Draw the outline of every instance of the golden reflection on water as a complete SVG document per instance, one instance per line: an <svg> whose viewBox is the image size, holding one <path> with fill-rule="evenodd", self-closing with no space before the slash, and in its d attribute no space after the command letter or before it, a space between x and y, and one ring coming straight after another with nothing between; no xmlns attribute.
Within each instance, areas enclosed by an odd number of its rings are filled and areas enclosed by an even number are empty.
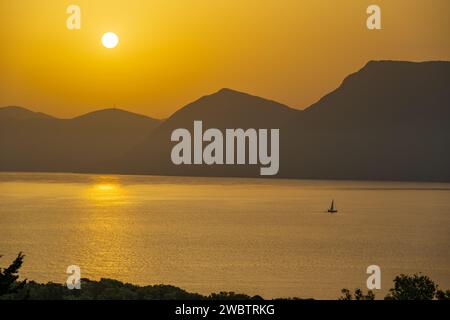
<svg viewBox="0 0 450 320"><path fill-rule="evenodd" d="M105 176L101 176L95 179L92 184L88 187L84 195L87 200L91 202L95 205L105 205L109 206L114 205L125 205L127 201L126 200L127 194L126 189L120 182L120 180L114 177Z"/></svg>
<svg viewBox="0 0 450 320"><path fill-rule="evenodd" d="M81 261L80 264L90 267L85 271L85 275L91 278L98 278L100 275L105 277L118 278L129 270L128 257L132 249L132 245L129 240L130 226L132 217L129 216L130 212L127 210L129 205L127 188L121 182L119 178L107 176L94 177L92 183L88 184L83 193L83 197L87 200L87 209L80 212L83 216L81 227L85 234L81 247L80 257L89 258L85 261Z"/></svg>

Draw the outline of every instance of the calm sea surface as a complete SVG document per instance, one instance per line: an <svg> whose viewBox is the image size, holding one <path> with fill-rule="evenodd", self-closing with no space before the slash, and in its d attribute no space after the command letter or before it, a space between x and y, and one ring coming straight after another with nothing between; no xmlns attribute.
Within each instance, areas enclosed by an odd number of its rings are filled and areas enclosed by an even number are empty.
<svg viewBox="0 0 450 320"><path fill-rule="evenodd" d="M40 282L66 282L66 267L73 264L81 266L82 277L94 279L112 278L137 284L171 284L195 292L206 294L219 291L236 291L268 298L293 296L337 299L341 288L365 288L367 265L378 264L382 271L382 290L376 294L380 297L385 295L396 274L422 272L433 278L443 288L450 290L450 184L418 183L282 180L219 178L196 178L26 173L0 173L0 180L0 266L4 267L21 250L27 255L21 276ZM339 213L334 215L325 212L334 198Z"/></svg>

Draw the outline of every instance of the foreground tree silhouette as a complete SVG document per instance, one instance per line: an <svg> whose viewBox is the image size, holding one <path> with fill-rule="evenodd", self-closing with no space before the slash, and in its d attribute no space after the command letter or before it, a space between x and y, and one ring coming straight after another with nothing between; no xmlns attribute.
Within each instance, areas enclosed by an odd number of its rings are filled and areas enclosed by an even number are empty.
<svg viewBox="0 0 450 320"><path fill-rule="evenodd" d="M352 292L348 289L345 288L341 290L342 296L338 299L341 300L373 300L375 299L375 295L372 290L368 290L367 294L363 294L365 293L360 289L355 289L354 293L352 295Z"/></svg>
<svg viewBox="0 0 450 320"><path fill-rule="evenodd" d="M423 275L419 273L419 274L410 275L406 275L402 274L395 277L394 282L394 288L390 289L390 293L384 298L387 300L431 300L436 296L437 285L427 276Z"/></svg>
<svg viewBox="0 0 450 320"><path fill-rule="evenodd" d="M213 300L258 300L263 298L259 296L251 296L229 292L212 293L208 296L188 292L182 289L168 285L138 286L110 279L102 279L98 281L91 281L83 278L83 291L75 290L68 290L65 285L53 283L41 284L32 281L28 283L26 279L18 282L18 273L23 263L24 255L20 252L8 268L4 269L0 268L0 300L7 299L21 300L26 299L50 299L54 300L75 299L112 299L143 300L148 299L155 300L170 300L174 299L181 300L202 300L206 299ZM384 298L388 300L450 300L450 290L437 290L438 286L428 277L419 273L412 275L401 274L394 279L394 288L390 289L390 293ZM342 295L338 300L375 300L375 294L370 290L366 294L360 289L356 289L353 294L349 289L342 289Z"/></svg>
<svg viewBox="0 0 450 320"><path fill-rule="evenodd" d="M450 290L442 291L444 290L438 290L436 293L436 299L439 300L450 300Z"/></svg>
<svg viewBox="0 0 450 320"><path fill-rule="evenodd" d="M26 279L22 281L17 281L19 277L18 273L23 263L24 256L21 251L16 258L11 264L10 266L5 269L0 268L0 296L4 295L9 294L15 293L24 287L26 283Z"/></svg>
<svg viewBox="0 0 450 320"><path fill-rule="evenodd" d="M432 299L441 300L450 300L450 290L438 290L438 285L427 276L420 273L419 274L407 275L402 274L394 278L394 288L389 289L389 294L385 296L384 300L434 300ZM361 289L356 289L353 294L350 290L344 288L341 291L342 294L339 300L375 300L375 295L370 289L366 295Z"/></svg>

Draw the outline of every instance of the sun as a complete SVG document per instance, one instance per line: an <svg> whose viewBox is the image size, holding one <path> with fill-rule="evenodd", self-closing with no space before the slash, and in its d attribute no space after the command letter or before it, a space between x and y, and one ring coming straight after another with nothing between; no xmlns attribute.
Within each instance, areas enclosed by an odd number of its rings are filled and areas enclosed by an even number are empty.
<svg viewBox="0 0 450 320"><path fill-rule="evenodd" d="M119 38L115 33L111 32L106 32L102 37L102 43L104 47L109 49L114 48L116 47L119 42Z"/></svg>

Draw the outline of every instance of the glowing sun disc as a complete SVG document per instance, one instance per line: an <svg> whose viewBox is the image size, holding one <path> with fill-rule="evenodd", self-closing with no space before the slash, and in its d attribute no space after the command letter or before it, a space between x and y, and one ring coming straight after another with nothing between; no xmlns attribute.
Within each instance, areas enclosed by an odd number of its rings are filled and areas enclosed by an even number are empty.
<svg viewBox="0 0 450 320"><path fill-rule="evenodd" d="M115 33L111 32L106 32L102 37L102 42L103 46L110 49L111 48L115 48L119 42L119 38L118 37Z"/></svg>

